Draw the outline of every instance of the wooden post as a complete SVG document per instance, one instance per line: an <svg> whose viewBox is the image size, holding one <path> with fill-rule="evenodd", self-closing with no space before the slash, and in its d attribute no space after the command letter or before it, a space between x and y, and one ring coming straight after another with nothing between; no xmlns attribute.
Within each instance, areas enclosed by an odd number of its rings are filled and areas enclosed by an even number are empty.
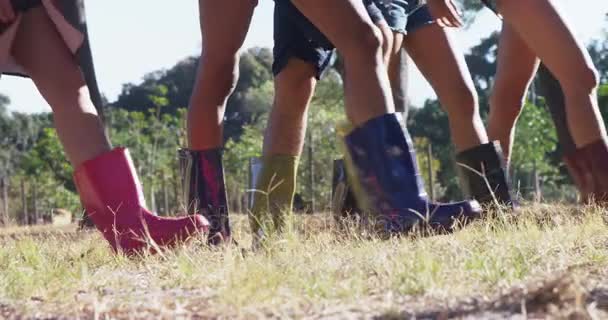
<svg viewBox="0 0 608 320"><path fill-rule="evenodd" d="M430 142L428 143L427 152L427 158L428 176L428 180L430 196L431 201L435 201L434 182L432 163L433 158L432 157L432 146Z"/></svg>
<svg viewBox="0 0 608 320"><path fill-rule="evenodd" d="M313 156L314 152L313 141L313 135L312 130L309 130L308 139L308 158L309 180L309 192L311 204L311 210L313 214L315 211L315 205L314 184L315 184L314 177L314 171Z"/></svg>
<svg viewBox="0 0 608 320"><path fill-rule="evenodd" d="M25 225L29 225L29 220L27 206L27 202L25 181L23 178L21 181L21 190L22 210L22 214L23 222Z"/></svg>

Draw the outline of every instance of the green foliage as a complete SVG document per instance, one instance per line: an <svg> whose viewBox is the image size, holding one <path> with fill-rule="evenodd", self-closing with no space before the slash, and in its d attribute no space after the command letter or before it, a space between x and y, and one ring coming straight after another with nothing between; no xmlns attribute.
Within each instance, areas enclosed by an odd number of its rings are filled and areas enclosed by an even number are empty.
<svg viewBox="0 0 608 320"><path fill-rule="evenodd" d="M544 188L555 188L557 180L562 180L558 167L562 161L552 161L557 147L557 136L555 128L547 108L537 106L530 103L526 104L517 124L515 140L513 146L511 160L511 169L513 173L513 180L515 185L524 196L530 194L534 191L533 182L534 173L541 177Z"/></svg>
<svg viewBox="0 0 608 320"><path fill-rule="evenodd" d="M157 109L159 101L155 101L154 97L159 96L158 87L164 88L164 92L160 95L164 99L161 113L177 115L180 109L188 106L194 83L199 61L198 57L188 57L169 69L152 72L145 76L143 82L139 84L126 83L116 102L112 103L112 107L125 110L146 113ZM242 54L239 65L240 75L234 91L228 101L225 116L225 123L224 132L226 141L232 138L238 140L243 126L258 120L259 113L267 110L267 106L251 103L255 97L250 97L250 91L254 91L272 81L271 67L272 63L272 52L266 48L251 48ZM219 83L223 79L218 79Z"/></svg>
<svg viewBox="0 0 608 320"><path fill-rule="evenodd" d="M177 150L183 145L185 133L184 128L184 122L185 110L177 110L175 115L163 112L170 102L165 96L168 92L166 87L160 86L147 98L155 104L148 112L130 112L123 109L114 109L107 115L111 127L110 132L113 142L117 145L127 147L134 158L136 168L142 180L150 207L154 209L158 208L156 200L157 192L161 192L164 198L169 189L173 191L171 199L163 199L161 209L164 214L176 211L179 205L177 199L179 175L177 154ZM166 208L163 206L170 201L171 205Z"/></svg>
<svg viewBox="0 0 608 320"><path fill-rule="evenodd" d="M546 108L539 107L528 102L525 106L517 124L515 142L513 146L511 161L512 165L520 169L531 170L535 162L538 170L546 173L553 172L556 170L546 161L547 155L555 150L557 145L557 138L555 129L550 115Z"/></svg>
<svg viewBox="0 0 608 320"><path fill-rule="evenodd" d="M434 175L436 179L435 184L439 184L444 190L442 195L449 199L455 199L461 196L459 183L457 177L456 168L454 160L454 148L452 144L449 129L449 123L447 115L442 109L438 101L434 101L428 100L422 108L411 110L408 120L408 127L415 141L425 141L419 139L426 139L432 146L433 155L439 163L440 168ZM420 162L421 156L426 155L426 149L418 150L418 157Z"/></svg>
<svg viewBox="0 0 608 320"><path fill-rule="evenodd" d="M241 208L241 205L246 198L249 187L249 161L253 158L260 157L262 153L263 130L261 126L249 125L245 125L239 140L229 139L225 146L224 160L226 185L231 206L237 210L246 211L246 208Z"/></svg>
<svg viewBox="0 0 608 320"><path fill-rule="evenodd" d="M425 183L427 193L431 196L431 185L432 187L434 199L442 199L445 195L445 189L437 179L438 174L441 167L441 161L436 157L434 152L431 153L430 168L429 167L429 150L430 140L427 138L415 138L414 143L417 155L417 163ZM429 176L429 168L431 172L433 180L430 180L431 176Z"/></svg>

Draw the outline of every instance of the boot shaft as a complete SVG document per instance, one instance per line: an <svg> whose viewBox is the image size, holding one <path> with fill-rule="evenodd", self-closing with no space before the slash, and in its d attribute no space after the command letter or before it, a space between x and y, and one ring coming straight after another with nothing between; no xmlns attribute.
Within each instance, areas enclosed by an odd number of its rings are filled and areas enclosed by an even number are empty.
<svg viewBox="0 0 608 320"><path fill-rule="evenodd" d="M211 224L210 231L210 239L220 234L224 238L230 237L229 213L222 158L222 149L215 149L198 151L185 149L180 149L179 154L180 170L182 178L183 190L183 200L188 213L204 215Z"/></svg>
<svg viewBox="0 0 608 320"><path fill-rule="evenodd" d="M473 197L482 204L488 205L495 204L495 200L502 205L514 206L514 201L511 192L506 171L506 165L499 142L496 141L478 146L460 153L456 157L461 184L465 195Z"/></svg>
<svg viewBox="0 0 608 320"><path fill-rule="evenodd" d="M90 218L98 225L100 221L115 220L117 224L121 224L123 219L133 219L124 208L136 207L145 209L145 200L143 190L130 154L126 148L117 148L82 164L74 173L74 180L84 206Z"/></svg>
<svg viewBox="0 0 608 320"><path fill-rule="evenodd" d="M260 227L267 227L279 231L283 229L286 216L291 213L293 209L296 186L299 157L290 155L272 155L261 158L262 165L254 187L253 205L251 211L250 221L254 234L257 234Z"/></svg>
<svg viewBox="0 0 608 320"><path fill-rule="evenodd" d="M332 212L336 220L340 220L361 214L361 210L356 201L351 187L348 181L348 176L344 159L334 160L333 168L332 191Z"/></svg>
<svg viewBox="0 0 608 320"><path fill-rule="evenodd" d="M368 121L360 127L353 130L345 139L351 160L356 165L359 176L366 180L372 181L384 187L384 196L385 200L392 198L397 202L409 202L427 198L423 180L417 164L415 149L408 132L403 123L401 116L397 114L387 114Z"/></svg>

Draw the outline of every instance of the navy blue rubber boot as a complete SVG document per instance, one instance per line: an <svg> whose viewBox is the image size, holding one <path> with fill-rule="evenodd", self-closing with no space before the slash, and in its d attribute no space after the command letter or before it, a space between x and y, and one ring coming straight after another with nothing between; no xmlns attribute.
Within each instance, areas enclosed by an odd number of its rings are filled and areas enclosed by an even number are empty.
<svg viewBox="0 0 608 320"><path fill-rule="evenodd" d="M370 120L347 135L345 141L350 158L354 176L357 181L353 181L357 189L356 194L364 210L370 213L381 224L384 231L391 233L405 233L410 231L416 226L429 227L434 230L452 231L456 222L460 221L466 223L481 216L481 208L478 202L474 200L443 204L431 202L428 198L420 172L417 165L414 146L400 115L394 114L387 114Z"/></svg>

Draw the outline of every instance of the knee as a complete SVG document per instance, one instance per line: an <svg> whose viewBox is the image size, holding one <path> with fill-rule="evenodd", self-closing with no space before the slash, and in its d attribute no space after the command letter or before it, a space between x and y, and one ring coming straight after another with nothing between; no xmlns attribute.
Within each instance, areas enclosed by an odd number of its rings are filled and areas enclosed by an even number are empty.
<svg viewBox="0 0 608 320"><path fill-rule="evenodd" d="M497 133L502 132L502 134L510 134L523 108L523 103L521 100L517 101L513 101L513 103L505 103L505 101L496 96L490 96L490 113L488 125L489 133Z"/></svg>
<svg viewBox="0 0 608 320"><path fill-rule="evenodd" d="M513 90L495 90L491 95L489 101L491 113L498 116L502 121L515 122L515 121L521 112L525 103L525 91Z"/></svg>
<svg viewBox="0 0 608 320"><path fill-rule="evenodd" d="M381 30L372 25L364 24L352 32L350 36L342 40L338 49L343 54L346 65L353 63L357 64L362 63L374 65L378 63L376 58L382 53L383 43L383 36Z"/></svg>
<svg viewBox="0 0 608 320"><path fill-rule="evenodd" d="M274 111L286 116L298 117L305 112L313 93L316 83L316 70L312 65L296 59L291 59L287 66L282 72L278 74L275 80L275 92Z"/></svg>
<svg viewBox="0 0 608 320"><path fill-rule="evenodd" d="M453 90L457 94L447 102L445 106L446 110L449 115L450 119L461 119L465 121L470 121L479 115L478 106L478 96L476 92L471 88L463 88L459 90Z"/></svg>
<svg viewBox="0 0 608 320"><path fill-rule="evenodd" d="M218 97L225 99L233 92L237 84L239 76L239 58L238 54L226 54L211 52L203 52L200 62L200 73L199 78L205 79L204 81L209 81L211 86L206 85L206 95L213 95L214 91Z"/></svg>
<svg viewBox="0 0 608 320"><path fill-rule="evenodd" d="M594 66L589 65L582 68L578 68L576 71L576 74L566 78L564 81L560 81L563 89L566 94L589 95L596 91L599 85L599 76L598 72Z"/></svg>

